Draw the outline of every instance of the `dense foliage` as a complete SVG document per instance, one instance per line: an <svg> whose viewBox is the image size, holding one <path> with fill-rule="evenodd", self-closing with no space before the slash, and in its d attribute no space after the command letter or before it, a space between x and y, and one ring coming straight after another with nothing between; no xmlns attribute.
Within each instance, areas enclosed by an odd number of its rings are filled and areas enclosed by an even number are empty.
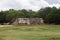
<svg viewBox="0 0 60 40"><path fill-rule="evenodd" d="M50 8L52 7L45 7L47 8L42 8L36 12L37 11L27 10L23 9L21 10L17 10L11 9L4 11L0 11L0 23L6 23L11 22L12 19L21 18L43 18L45 23L52 24L60 24L60 8L58 9L55 7Z"/></svg>

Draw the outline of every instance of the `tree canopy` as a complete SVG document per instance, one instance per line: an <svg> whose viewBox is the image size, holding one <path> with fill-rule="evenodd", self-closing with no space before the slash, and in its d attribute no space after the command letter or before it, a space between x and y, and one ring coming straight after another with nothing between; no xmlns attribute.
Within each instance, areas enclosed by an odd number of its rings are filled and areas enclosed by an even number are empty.
<svg viewBox="0 0 60 40"><path fill-rule="evenodd" d="M45 23L52 24L60 24L60 8L58 9L55 7L50 8L52 7L44 7L46 8L42 8L36 12L37 11L27 10L24 9L20 10L11 9L4 11L0 11L0 23L5 23L6 21L6 23L11 21L12 19L21 18L43 18Z"/></svg>

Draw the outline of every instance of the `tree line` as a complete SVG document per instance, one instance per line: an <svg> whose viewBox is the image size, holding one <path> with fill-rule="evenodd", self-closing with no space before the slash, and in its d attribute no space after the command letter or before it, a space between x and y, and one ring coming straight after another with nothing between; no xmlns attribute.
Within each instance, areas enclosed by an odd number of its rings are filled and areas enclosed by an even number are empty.
<svg viewBox="0 0 60 40"><path fill-rule="evenodd" d="M50 24L60 24L60 8L58 9L55 7L44 7L46 8L41 8L41 9L37 11L27 10L24 9L20 10L11 9L4 11L0 11L0 23L5 23L12 22L10 21L14 19L15 20L17 18L43 18L45 23Z"/></svg>

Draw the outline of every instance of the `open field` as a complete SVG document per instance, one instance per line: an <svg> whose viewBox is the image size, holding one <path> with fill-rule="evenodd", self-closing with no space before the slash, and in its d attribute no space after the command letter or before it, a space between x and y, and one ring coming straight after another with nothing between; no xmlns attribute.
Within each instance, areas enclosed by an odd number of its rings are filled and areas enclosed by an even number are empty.
<svg viewBox="0 0 60 40"><path fill-rule="evenodd" d="M0 27L0 40L60 40L60 25L36 25L34 26L18 26L6 27Z"/></svg>

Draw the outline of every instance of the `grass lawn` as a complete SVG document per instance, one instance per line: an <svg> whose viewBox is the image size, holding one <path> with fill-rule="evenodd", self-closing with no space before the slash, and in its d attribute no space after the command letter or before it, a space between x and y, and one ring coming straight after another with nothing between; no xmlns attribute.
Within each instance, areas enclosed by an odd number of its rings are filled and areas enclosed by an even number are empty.
<svg viewBox="0 0 60 40"><path fill-rule="evenodd" d="M6 27L1 27L0 30L0 40L60 40L60 25L36 25L32 26L18 26Z"/></svg>

